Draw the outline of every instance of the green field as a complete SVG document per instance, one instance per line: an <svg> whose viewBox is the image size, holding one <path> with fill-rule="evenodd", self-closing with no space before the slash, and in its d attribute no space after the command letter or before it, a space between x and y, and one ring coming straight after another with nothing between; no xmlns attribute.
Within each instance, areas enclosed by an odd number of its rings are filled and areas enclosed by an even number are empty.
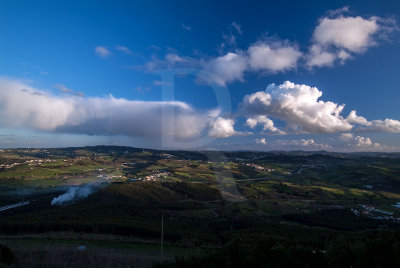
<svg viewBox="0 0 400 268"><path fill-rule="evenodd" d="M371 250L367 247L370 234L382 234L382 239L386 239L385 232L395 232L396 238L400 220L400 209L392 205L400 201L400 156L396 154L344 154L320 152L316 153L293 152L289 153L199 152L145 150L127 147L97 146L93 147L54 149L9 149L0 151L0 207L29 199L30 204L0 212L0 243L11 249L19 265L36 267L34 263L39 264L45 262L60 267L60 259L66 266L73 265L72 260L62 256L72 254L86 267L100 267L99 260L104 264L115 261L117 267L126 267L134 263L138 266L171 265L193 266L192 260L213 267L224 255L228 256L240 245L253 252L255 245L277 254L310 254L317 264L333 265L329 254L337 254L338 246L351 247L351 243L362 243L356 251ZM69 200L61 206L51 205L52 200L72 189L83 189L91 186L89 195ZM164 223L164 255L160 256L161 217ZM246 239L254 236L255 243L250 245ZM321 257L314 252L330 252ZM86 249L82 251L75 249L82 244ZM263 257L249 254L255 259Z"/></svg>

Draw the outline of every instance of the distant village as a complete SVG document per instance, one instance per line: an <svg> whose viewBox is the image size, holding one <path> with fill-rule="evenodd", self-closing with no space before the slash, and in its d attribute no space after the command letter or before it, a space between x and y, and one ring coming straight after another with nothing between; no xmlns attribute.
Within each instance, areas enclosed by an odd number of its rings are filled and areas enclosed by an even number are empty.
<svg viewBox="0 0 400 268"><path fill-rule="evenodd" d="M352 213L357 216L364 215L370 218L378 220L383 220L392 221L398 223L400 223L400 218L398 217L394 217L392 212L388 212L380 209L378 209L372 206L363 204L359 204L359 208L351 208ZM392 205L396 207L399 206L397 205L399 204Z"/></svg>

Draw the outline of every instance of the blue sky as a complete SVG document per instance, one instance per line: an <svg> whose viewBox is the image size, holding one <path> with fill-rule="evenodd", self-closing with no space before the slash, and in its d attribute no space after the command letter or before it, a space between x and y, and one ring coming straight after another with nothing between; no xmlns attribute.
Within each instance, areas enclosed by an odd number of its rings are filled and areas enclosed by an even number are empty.
<svg viewBox="0 0 400 268"><path fill-rule="evenodd" d="M145 1L5 1L0 3L0 147L49 147L111 144L158 148L256 150L400 151L400 89L400 61L399 24L400 4L396 1L282 1L275 3L259 1ZM174 80L167 80L167 73L175 76Z"/></svg>

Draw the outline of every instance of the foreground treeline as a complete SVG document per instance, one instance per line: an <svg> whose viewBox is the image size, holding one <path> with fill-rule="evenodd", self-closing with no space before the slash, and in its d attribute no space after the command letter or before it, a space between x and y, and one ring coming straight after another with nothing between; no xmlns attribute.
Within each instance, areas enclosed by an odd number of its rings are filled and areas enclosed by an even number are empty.
<svg viewBox="0 0 400 268"><path fill-rule="evenodd" d="M211 251L202 256L179 258L173 262L166 262L155 266L159 268L174 267L317 267L394 267L400 267L400 232L388 231L375 234L365 235L357 238L343 235L338 237L329 243L325 249L314 248L286 238L275 238L265 235L255 235L239 236L220 249Z"/></svg>
<svg viewBox="0 0 400 268"><path fill-rule="evenodd" d="M220 191L211 185L179 182L134 182L130 183L114 184L99 189L87 198L65 206L50 206L50 200L61 193L47 194L37 198L29 205L2 212L0 219L0 235L5 238L22 236L26 237L32 234L46 234L68 232L75 233L79 237L84 234L113 235L133 239L140 239L156 245L156 253L158 257L161 228L161 217L164 221L164 246L176 246L183 248L201 249L201 254L186 254L186 257L158 264L162 267L400 267L400 232L397 225L389 222L379 221L361 215L357 216L347 209L325 209L318 207L307 212L298 211L294 208L286 212L274 213L281 203L287 204L288 199L264 200L248 200L241 202L227 202L221 196ZM13 253L19 264L26 263L34 257L30 252L38 252L38 256L59 256L55 249L58 244L58 239L48 248L46 240L37 248L26 248L22 242L17 245L8 244L12 253L6 249L4 254L8 256ZM88 251L77 253L76 246L71 248L60 248L69 254L75 254L82 262L71 267L103 267L94 262L90 265L84 262L104 256L103 251ZM136 256L127 257L118 250L114 251L121 265L116 267L131 267L127 263ZM110 246L111 241L101 241L102 246ZM112 262L114 256L109 255L109 261ZM38 263L43 264L44 259L39 259ZM54 262L62 257L55 257ZM70 239L68 243L76 243Z"/></svg>
<svg viewBox="0 0 400 268"><path fill-rule="evenodd" d="M164 217L164 235L165 241L173 243L182 243L194 246L221 246L231 240L237 232L256 233L265 233L279 235L291 234L300 237L299 239L313 241L318 244L324 243L326 239L336 235L332 230L337 232L348 231L355 231L380 228L382 224L388 224L361 216L356 216L347 210L330 209L309 213L287 214L273 216L261 212L278 200L231 202L225 201L218 190L205 184L194 184L179 182L162 183L158 182L134 183L114 184L102 189L85 199L65 206L51 206L50 202L54 195L46 196L33 202L30 205L2 212L0 219L0 234L7 235L69 231L80 233L92 233L116 235L146 239L159 239L161 228L161 217ZM282 221L297 224L281 224ZM327 229L315 229L322 226Z"/></svg>
<svg viewBox="0 0 400 268"><path fill-rule="evenodd" d="M292 237L293 233L288 233L284 235L254 234L242 234L236 235L222 247L210 247L202 254L177 257L175 260L162 261L161 256L138 256L136 252L130 252L118 250L112 250L105 248L92 248L81 251L69 246L52 246L38 245L25 248L19 246L13 249L0 244L0 265L10 265L14 267L117 267L148 267L152 265L157 268L186 267L294 267L341 267L400 267L400 231L376 231L362 234L342 234L326 242L324 247L317 247Z"/></svg>
<svg viewBox="0 0 400 268"><path fill-rule="evenodd" d="M113 184L99 190L84 200L79 200L74 203L63 206L51 206L50 202L54 195L35 200L31 205L3 212L0 221L0 235L72 231L78 233L92 233L116 235L149 239L159 239L160 233L161 216L165 217L165 240L173 242L184 240L194 241L201 240L214 242L218 238L211 233L216 228L207 219L210 215L208 201L221 207L222 201L219 191L206 185L200 184L192 184L177 182L162 183L158 182L141 182L135 183ZM201 212L205 214L202 218Z"/></svg>

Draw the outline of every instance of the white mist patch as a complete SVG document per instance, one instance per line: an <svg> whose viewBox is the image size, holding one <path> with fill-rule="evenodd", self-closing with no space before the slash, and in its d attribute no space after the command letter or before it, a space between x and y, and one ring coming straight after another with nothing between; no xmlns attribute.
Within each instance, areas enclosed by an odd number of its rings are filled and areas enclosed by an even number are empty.
<svg viewBox="0 0 400 268"><path fill-rule="evenodd" d="M67 203L73 202L79 200L84 199L86 198L96 190L96 187L93 185L85 185L81 186L73 186L69 187L67 191L63 194L57 197L53 198L52 202L51 200L51 205L56 205L61 206Z"/></svg>

